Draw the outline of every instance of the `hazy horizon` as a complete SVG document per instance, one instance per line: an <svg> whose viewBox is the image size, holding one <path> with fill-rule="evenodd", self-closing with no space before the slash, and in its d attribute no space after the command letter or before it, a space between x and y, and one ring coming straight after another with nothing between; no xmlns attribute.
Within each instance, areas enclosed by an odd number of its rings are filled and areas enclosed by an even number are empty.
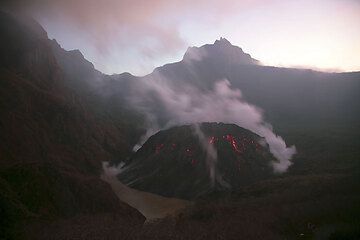
<svg viewBox="0 0 360 240"><path fill-rule="evenodd" d="M137 75L144 75L151 72L154 68L170 62L180 61L188 46L199 46L213 42L221 37L228 39L232 44L238 46L265 65L308 68L325 71L360 71L360 47L358 43L360 36L360 2L353 0L287 1L274 0L268 1L259 0L253 1L246 0L240 1L227 0L223 1L144 1L110 0L105 3L101 2L80 0L72 1L50 1L36 0L31 2L23 1L9 1L11 6L25 11L38 20L48 33L49 37L55 39L67 50L78 49L101 71L108 74L127 72Z"/></svg>

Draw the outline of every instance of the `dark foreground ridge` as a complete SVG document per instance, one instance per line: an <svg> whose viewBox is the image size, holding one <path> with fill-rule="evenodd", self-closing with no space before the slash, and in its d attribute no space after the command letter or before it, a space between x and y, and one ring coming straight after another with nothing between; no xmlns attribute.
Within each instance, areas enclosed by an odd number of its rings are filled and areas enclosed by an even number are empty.
<svg viewBox="0 0 360 240"><path fill-rule="evenodd" d="M106 116L101 116L89 105L90 98L94 101L96 97L88 98L72 89L75 83L71 85L72 79L68 77L56 56L53 42L48 39L44 30L34 21L0 11L0 116L0 239L21 239L25 238L42 239L51 239L55 236L64 239L73 239L80 235L84 236L89 234L79 233L82 224L88 229L98 226L97 231L104 231L100 224L115 224L120 235L132 228L140 228L145 219L137 210L120 201L113 192L108 184L100 180L101 163L131 151L122 140L126 134L120 129L121 123ZM82 57L57 47L56 52L71 59L73 55L77 59ZM68 234L67 226L75 226L71 230L74 235Z"/></svg>

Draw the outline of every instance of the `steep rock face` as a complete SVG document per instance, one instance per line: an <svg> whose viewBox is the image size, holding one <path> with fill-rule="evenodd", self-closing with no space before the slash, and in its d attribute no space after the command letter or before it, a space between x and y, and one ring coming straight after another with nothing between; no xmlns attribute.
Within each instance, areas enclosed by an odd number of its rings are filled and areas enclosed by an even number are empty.
<svg viewBox="0 0 360 240"><path fill-rule="evenodd" d="M92 63L86 60L79 50L66 51L54 40L48 41L59 68L63 75L61 83L64 88L82 102L80 104L82 108L96 125L96 128L101 128L95 131L101 134L100 144L117 159L110 159L114 161L125 159L132 153L131 148L137 141L143 131L142 126L142 116L131 108L127 106L124 96L126 92L126 88L125 84L134 79L127 76L123 79L105 75L95 69Z"/></svg>
<svg viewBox="0 0 360 240"><path fill-rule="evenodd" d="M262 138L249 131L232 124L212 123L203 123L200 127L200 132L192 126L175 127L158 133L153 136L133 155L125 165L119 177L122 182L132 187L166 196L177 197L187 199L192 199L214 190L234 190L259 180L272 176L272 171L270 162L274 160Z"/></svg>
<svg viewBox="0 0 360 240"><path fill-rule="evenodd" d="M12 227L16 233L22 232L16 225L26 219L46 219L66 218L82 214L117 213L121 215L125 223L141 225L144 220L143 216L134 209L119 201L108 185L100 180L101 162L113 160L130 151L129 147L125 144L126 140L120 128L121 122L117 125L110 121L102 121L89 106L87 100L81 95L73 91L66 83L66 77L53 52L51 41L47 39L46 34L36 22L24 21L11 14L0 12L1 53L0 70L0 133L0 182L1 186L0 195L0 210L2 217L1 225L7 230L1 231L0 238L13 238Z"/></svg>
<svg viewBox="0 0 360 240"><path fill-rule="evenodd" d="M248 54L246 53L240 48L231 44L228 40L224 38L219 38L221 39L215 41L214 44L207 44L203 46L199 47L190 47L186 52L183 59L184 62L199 61L207 61L211 62L215 65L216 64L222 64L231 65L235 64L244 65L255 65L260 64L258 60L254 59Z"/></svg>
<svg viewBox="0 0 360 240"><path fill-rule="evenodd" d="M359 105L360 99L360 72L338 73L321 72L307 69L284 68L260 65L252 58L245 53L239 48L230 44L226 39L221 39L212 44L208 44L201 47L189 48L182 61L165 65L156 69L145 78L162 78L169 85L178 88L186 86L196 87L206 92L212 90L216 82L226 79L231 83L231 87L240 89L245 100L263 109L266 117L270 122L276 125L289 124L317 124L321 125L324 121L333 123L346 122L354 124L360 121L360 109Z"/></svg>

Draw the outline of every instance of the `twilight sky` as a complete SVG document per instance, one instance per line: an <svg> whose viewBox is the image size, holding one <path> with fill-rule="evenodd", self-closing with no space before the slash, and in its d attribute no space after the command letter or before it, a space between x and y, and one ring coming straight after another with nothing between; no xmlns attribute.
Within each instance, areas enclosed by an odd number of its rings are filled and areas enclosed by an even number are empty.
<svg viewBox="0 0 360 240"><path fill-rule="evenodd" d="M31 12L47 31L50 38L55 38L66 49L80 49L86 58L94 63L95 67L101 71L109 74L127 71L137 75L143 75L151 72L153 68L170 62L179 61L182 57L188 46L197 46L214 42L216 38L224 37L266 65L306 67L337 71L349 71L360 70L360 0L290 0L286 1L274 0L156 0L107 0L103 1L91 0L73 0L53 1L38 0L30 1L18 1L18 5Z"/></svg>

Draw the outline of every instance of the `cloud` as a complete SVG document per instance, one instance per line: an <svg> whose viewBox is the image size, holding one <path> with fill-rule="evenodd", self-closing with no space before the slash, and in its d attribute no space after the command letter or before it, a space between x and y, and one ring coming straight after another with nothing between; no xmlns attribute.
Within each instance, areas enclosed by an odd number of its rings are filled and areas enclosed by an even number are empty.
<svg viewBox="0 0 360 240"><path fill-rule="evenodd" d="M232 89L229 81L225 79L218 80L210 91L203 91L190 84L183 84L182 86L174 85L158 72L151 78L146 78L138 83L128 101L138 110L146 114L149 120L149 128L147 136L161 129L167 128L177 125L191 124L203 122L215 122L234 123L263 137L269 145L270 151L278 161L272 163L274 171L280 173L286 171L291 164L291 159L296 151L295 146L287 147L283 139L275 134L270 125L264 121L262 111L255 106L246 102L242 97L240 89ZM138 147L147 139L144 136Z"/></svg>
<svg viewBox="0 0 360 240"><path fill-rule="evenodd" d="M37 0L33 1L6 1L5 5L30 13L37 17L62 24L66 24L69 29L73 28L86 35L93 44L105 54L112 51L114 44L125 47L130 46L149 58L164 53L170 53L185 44L179 33L178 26L186 17L203 17L207 20L212 19L219 21L245 7L256 3L248 1L207 1L203 0L197 1L184 0L180 1L169 1L163 0L153 1L139 0L135 1L127 0L110 0L104 1L86 0L67 0L61 1L47 0ZM270 151L279 161L273 164L275 171L282 172L291 164L290 160L295 151L295 147L287 148L282 138L274 133L268 124L264 122L261 110L246 102L242 99L240 90L230 89L230 83L226 80L220 80L214 86L213 91L203 92L193 86L184 84L181 88L172 86L167 79L159 74L154 74L151 79L147 78L141 82L131 100L136 107L145 112L149 121L148 135L144 139L159 129L180 124L203 122L203 121L216 122L235 123L264 137L270 146ZM203 57L201 53L196 53L191 60L198 60Z"/></svg>
<svg viewBox="0 0 360 240"><path fill-rule="evenodd" d="M206 164L207 168L209 171L209 178L210 176L212 186L214 186L216 178L216 173L217 151L213 145L208 143L208 141L205 136L205 135L200 128L199 124L195 124L194 123L193 128L195 134L198 138L201 146L206 153Z"/></svg>
<svg viewBox="0 0 360 240"><path fill-rule="evenodd" d="M107 0L103 1L91 0L35 0L31 1L19 0L5 1L1 4L24 12L33 16L42 24L52 37L58 38L60 44L74 48L80 48L86 56L92 55L91 60L96 59L95 66L102 66L102 71L107 67L100 63L104 61L109 63L109 59L126 65L124 58L130 58L137 55L139 66L141 61L147 65L161 59L170 58L184 50L189 44L183 37L180 30L183 23L191 20L194 24L203 23L216 27L225 18L231 14L238 14L237 10L249 5L251 1L246 0L238 1L231 0L219 1L212 1L200 0L196 1L184 0L175 0L171 1L163 0L150 1L146 0Z"/></svg>
<svg viewBox="0 0 360 240"><path fill-rule="evenodd" d="M2 5L32 15L44 25L49 27L48 31L55 32L60 31L62 35L70 36L75 35L83 41L88 42L97 50L100 55L106 55L111 54L115 46L131 48L141 53L145 57L151 58L164 53L171 54L187 45L181 37L176 26L178 23L170 18L176 9L181 9L184 4L176 7L167 1L148 1L140 0L136 1L122 0L119 1L115 0L99 1L91 0L65 0L61 1L49 0L36 0L34 1L7 1Z"/></svg>
<svg viewBox="0 0 360 240"><path fill-rule="evenodd" d="M86 58L93 62L96 68L108 74L130 71L134 74L150 73L154 67L172 61L180 60L182 54L188 45L200 45L222 36L229 38L232 42L245 48L265 64L279 66L299 66L316 67L320 69L341 69L346 71L359 69L359 48L357 42L360 35L359 26L359 1L353 0L288 1L272 0L159 0L107 0L103 1L87 0L3 0L0 4L9 6L14 9L20 9L33 15L45 27L50 37L55 38L66 49L80 49ZM331 19L326 18L331 15Z"/></svg>

